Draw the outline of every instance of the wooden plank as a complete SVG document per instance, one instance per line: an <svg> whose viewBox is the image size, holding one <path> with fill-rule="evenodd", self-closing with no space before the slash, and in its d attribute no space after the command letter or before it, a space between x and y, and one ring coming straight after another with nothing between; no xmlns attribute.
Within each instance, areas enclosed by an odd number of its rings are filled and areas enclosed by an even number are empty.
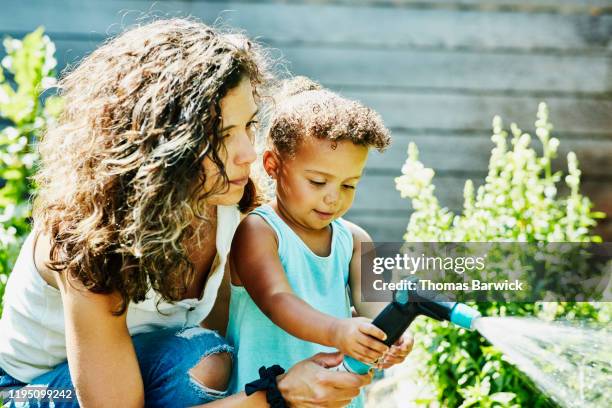
<svg viewBox="0 0 612 408"><path fill-rule="evenodd" d="M409 200L396 199L400 193L387 187L392 184L392 177L387 177L391 182L386 182L375 177L369 177L368 181L364 180L359 188L372 200L374 196L378 205L362 204L363 196L357 199L345 218L361 226L368 231L375 241L385 241L394 242L401 241L410 217L411 209ZM608 182L584 181L581 191L595 203L595 210L602 211L609 214L608 218L600 221L594 233L601 235L608 241L612 239L612 183ZM455 182L451 181L451 177L436 177L435 183L438 197L442 201L453 201L457 203L462 201L462 191L463 179L457 178ZM382 204L391 199L399 206L396 208L391 208ZM452 209L458 213L460 206ZM378 189L377 185L386 186ZM443 188L449 189L442 193Z"/></svg>
<svg viewBox="0 0 612 408"><path fill-rule="evenodd" d="M323 44L358 44L366 46L396 47L400 46L423 47L498 49L545 50L612 49L608 28L612 25L612 14L590 14L586 8L582 14L526 13L456 9L445 10L421 8L349 7L339 5L262 3L166 1L153 4L141 1L96 1L62 0L59 8L56 2L42 2L34 0L4 0L0 17L0 29L4 32L29 32L39 25L44 25L50 33L63 33L67 35L94 35L101 37L117 32L133 23L145 12L162 17L193 15L211 24L221 16L223 22L236 28L245 29L249 35L273 42L301 42ZM383 26L372 22L384 22Z"/></svg>
<svg viewBox="0 0 612 408"><path fill-rule="evenodd" d="M428 92L416 90L412 92L382 92L353 90L347 85L332 88L352 98L358 99L371 106L382 114L388 127L413 129L431 129L454 130L459 129L489 132L492 117L499 113L506 121L514 121L526 129L534 122L538 103L543 100L548 102L551 112L551 119L557 131L563 133L591 133L596 136L612 138L612 99L600 100L551 96L477 95L467 95L437 90ZM84 54L95 47L96 41L59 41L56 56L61 66L67 63L75 62Z"/></svg>
<svg viewBox="0 0 612 408"><path fill-rule="evenodd" d="M550 91L559 92L612 92L611 57L601 56L584 56L513 54L490 54L467 52L449 52L422 50L418 51L378 50L332 47L290 46L281 48L294 73L313 77L321 82L341 86L356 84L363 86L401 87L443 89L505 91L514 93L525 92L533 93Z"/></svg>
<svg viewBox="0 0 612 408"><path fill-rule="evenodd" d="M488 159L488 154L492 145L485 134L476 137L457 135L435 135L412 132L399 131L394 133L395 143L383 156L373 152L368 167L375 169L399 170L405 158L405 148L410 140L415 141L422 151L422 158L426 164L437 170L451 171L455 170L466 171L485 171ZM564 157L570 149L575 151L582 163L583 170L585 175L607 175L612 174L612 163L609 159L612 155L609 141L576 139L566 140L562 139L560 157ZM88 50L95 47L96 41L59 41L57 55L60 65L75 61ZM416 126L413 122L399 124L388 120L387 111L382 111L388 125L401 126ZM522 121L518 124L524 125L533 121L534 113L526 112L530 116L528 122ZM557 112L553 110L552 115L553 122L558 125L558 117ZM478 110L476 114L483 115L479 118L484 121L488 118ZM558 166L565 166L561 159L557 161ZM430 99L431 95L419 95L423 98ZM422 109L416 116L422 119ZM414 95L410 95L405 98L419 98ZM449 110L444 117L453 112ZM416 106L420 107L421 103L416 102ZM610 122L609 113L606 119ZM460 122L456 127L463 126Z"/></svg>
<svg viewBox="0 0 612 408"><path fill-rule="evenodd" d="M459 7L471 5L484 9L491 7L503 7L512 6L521 7L546 6L560 8L565 6L582 7L610 7L609 0L539 0L534 2L533 0L429 0L425 1L421 0L331 0L333 1L351 3L357 2L358 3L400 6L420 6L424 3L431 5L450 6Z"/></svg>
<svg viewBox="0 0 612 408"><path fill-rule="evenodd" d="M538 104L543 100L548 103L551 114L551 119L557 131L571 133L591 133L597 136L609 137L612 129L612 101L556 97L465 95L440 92L428 94L424 93L358 91L354 90L341 92L345 95L361 101L380 112L388 127L414 129L463 129L487 131L491 128L492 117L498 114L508 122L513 121L527 128L524 124L534 123Z"/></svg>
<svg viewBox="0 0 612 408"><path fill-rule="evenodd" d="M349 212L344 218L355 223L365 229L375 241L382 242L402 242L410 216L408 212L404 215L386 214L383 211L375 215L367 214L361 214L354 212ZM603 237L604 242L609 242L612 238L612 223L609 218L605 220L600 220L597 226L592 233Z"/></svg>
<svg viewBox="0 0 612 408"><path fill-rule="evenodd" d="M395 188L394 175L376 175L368 174L366 169L366 174L360 182L357 191L353 208L361 211L365 210L374 211L392 211L411 210L410 200L401 198L399 192ZM460 176L448 175L441 176L437 175L434 178L433 183L436 187L436 193L441 205L453 209L458 209L462 207L463 203L463 189L466 178ZM483 182L483 177L473 181L477 185ZM400 175L399 169L396 176Z"/></svg>
<svg viewBox="0 0 612 408"><path fill-rule="evenodd" d="M409 215L404 216L366 215L356 215L349 213L345 218L350 221L355 223L365 229L370 235L374 241L381 242L402 242L409 219ZM609 242L612 237L612 223L608 220L604 220L599 222L597 226L592 233L603 237L604 242Z"/></svg>
<svg viewBox="0 0 612 408"><path fill-rule="evenodd" d="M487 172L490 152L494 145L489 135L466 136L462 135L443 135L411 133L400 131L392 133L393 142L391 147L381 154L374 150L370 154L368 161L367 168L371 170L399 171L406 159L407 146L411 142L416 143L420 151L420 159L426 167L430 167L437 171L450 172ZM574 151L578 157L580 169L585 177L610 177L612 173L612 140L565 139L561 137L558 156L553 162L553 168L566 171L567 167L566 157L569 151ZM541 145L533 133L532 146L541 153Z"/></svg>
<svg viewBox="0 0 612 408"><path fill-rule="evenodd" d="M349 211L345 217L348 220L355 223L365 229L375 242L401 242L409 220L409 211L404 215L390 215L386 214L368 215L360 214Z"/></svg>
<svg viewBox="0 0 612 408"><path fill-rule="evenodd" d="M324 84L336 88L358 85L363 87L404 88L427 91L444 90L464 93L482 91L513 94L522 93L592 93L596 96L607 93L612 94L612 76L608 75L612 64L612 57L497 54L484 54L459 52L367 50L347 48L321 48L310 46L288 46L280 49L293 73L312 77ZM94 39L80 41L60 39L55 40L59 67L72 63L95 48L101 42Z"/></svg>
<svg viewBox="0 0 612 408"><path fill-rule="evenodd" d="M401 198L399 192L395 189L394 175L371 175L366 172L366 176L359 183L353 208L360 211L394 211L411 210L410 200ZM446 207L454 211L460 210L463 206L463 190L465 182L469 177L453 175L436 175L433 180L435 187L435 194L439 201L441 206ZM600 198L609 197L609 193L604 193L612 188L612 182L584 179L582 185L582 191L596 202L601 202ZM484 181L484 175L480 177L471 177L476 190ZM559 196L566 196L567 189L563 181L557 184L559 191Z"/></svg>
<svg viewBox="0 0 612 408"><path fill-rule="evenodd" d="M96 49L100 45L102 44L103 40L92 37L89 39L84 39L76 41L72 40L54 40L50 34L50 38L54 43L56 47L55 57L57 61L56 73L61 74L65 68L79 63L82 59Z"/></svg>

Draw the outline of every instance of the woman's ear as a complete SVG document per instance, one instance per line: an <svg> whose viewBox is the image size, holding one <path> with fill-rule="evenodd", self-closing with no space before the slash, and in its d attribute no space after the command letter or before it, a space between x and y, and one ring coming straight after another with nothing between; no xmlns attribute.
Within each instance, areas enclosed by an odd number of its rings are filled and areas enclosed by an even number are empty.
<svg viewBox="0 0 612 408"><path fill-rule="evenodd" d="M266 172L271 178L276 180L279 170L280 163L280 159L278 154L279 153L273 150L265 150L263 154L263 166Z"/></svg>

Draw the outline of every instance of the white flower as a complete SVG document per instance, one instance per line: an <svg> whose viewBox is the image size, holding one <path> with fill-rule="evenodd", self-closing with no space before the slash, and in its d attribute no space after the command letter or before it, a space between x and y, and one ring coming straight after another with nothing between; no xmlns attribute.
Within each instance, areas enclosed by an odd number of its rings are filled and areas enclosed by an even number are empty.
<svg viewBox="0 0 612 408"><path fill-rule="evenodd" d="M7 148L7 152L14 154L15 153L22 151L27 144L27 138L24 136L22 136L12 144L10 144Z"/></svg>
<svg viewBox="0 0 612 408"><path fill-rule="evenodd" d="M19 136L19 130L14 127L9 126L4 129L4 133L7 138L11 141L12 141L16 140Z"/></svg>
<svg viewBox="0 0 612 408"><path fill-rule="evenodd" d="M538 127L536 130L536 135L542 140L547 140L545 139L549 136L549 132L546 128L542 127Z"/></svg>
<svg viewBox="0 0 612 408"><path fill-rule="evenodd" d="M2 59L1 64L4 68L5 68L10 71L12 70L12 59L10 56L6 56Z"/></svg>
<svg viewBox="0 0 612 408"><path fill-rule="evenodd" d="M557 138L551 138L549 142L549 147L552 152L556 152L559 146L560 142Z"/></svg>
<svg viewBox="0 0 612 408"><path fill-rule="evenodd" d="M579 178L574 175L568 175L565 177L565 181L568 186L573 187L577 187L579 183Z"/></svg>
<svg viewBox="0 0 612 408"><path fill-rule="evenodd" d="M11 38L7 38L3 41L4 49L5 47L7 53L10 54L18 50L22 47L22 42L19 40Z"/></svg>
<svg viewBox="0 0 612 408"><path fill-rule="evenodd" d="M29 169L30 169L34 166L33 165L37 159L37 154L31 153L27 153L29 154L25 154L22 158L22 163Z"/></svg>
<svg viewBox="0 0 612 408"><path fill-rule="evenodd" d="M418 193L419 189L404 176L402 176L395 179L396 183L396 189L400 191L400 194L402 198L408 197L411 198L415 197Z"/></svg>
<svg viewBox="0 0 612 408"><path fill-rule="evenodd" d="M0 222L6 222L10 220L13 216L15 212L15 206L12 202L6 205L6 206L3 213L0 213ZM8 231L10 232L12 230L10 229L14 227L9 227Z"/></svg>
<svg viewBox="0 0 612 408"><path fill-rule="evenodd" d="M6 92L3 87L0 86L0 104L6 104L10 101L9 96Z"/></svg>

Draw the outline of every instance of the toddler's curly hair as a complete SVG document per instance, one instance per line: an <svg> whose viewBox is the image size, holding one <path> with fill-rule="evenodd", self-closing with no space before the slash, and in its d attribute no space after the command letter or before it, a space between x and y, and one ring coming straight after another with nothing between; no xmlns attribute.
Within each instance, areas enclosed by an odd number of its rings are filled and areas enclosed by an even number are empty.
<svg viewBox="0 0 612 408"><path fill-rule="evenodd" d="M336 141L349 140L355 144L375 148L382 151L390 145L390 132L384 125L382 119L378 113L356 101L347 99L322 87L317 83L303 76L297 76L284 82L275 95L267 135L268 141L279 153L294 156L302 140L307 137Z"/></svg>

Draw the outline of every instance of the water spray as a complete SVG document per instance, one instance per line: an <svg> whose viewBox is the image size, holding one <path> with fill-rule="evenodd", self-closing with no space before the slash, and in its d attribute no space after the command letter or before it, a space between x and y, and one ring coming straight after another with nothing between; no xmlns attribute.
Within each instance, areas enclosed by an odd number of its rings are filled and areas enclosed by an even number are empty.
<svg viewBox="0 0 612 408"><path fill-rule="evenodd" d="M424 315L440 321L446 320L468 330L473 330L474 322L481 315L476 309L459 302L449 302L436 292L432 291L412 290L407 289L393 292L393 299L379 314L371 323L386 332L387 338L384 342L387 346L393 345L402 335L417 316ZM347 371L359 374L367 373L371 366L346 355L342 367Z"/></svg>

